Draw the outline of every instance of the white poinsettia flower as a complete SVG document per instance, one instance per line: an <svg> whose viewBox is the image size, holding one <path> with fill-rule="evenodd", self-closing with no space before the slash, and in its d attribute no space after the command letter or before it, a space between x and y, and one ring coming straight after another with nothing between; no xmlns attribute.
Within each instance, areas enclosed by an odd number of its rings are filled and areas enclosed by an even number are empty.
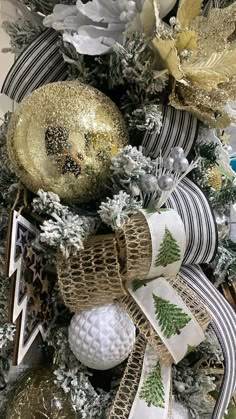
<svg viewBox="0 0 236 419"><path fill-rule="evenodd" d="M76 6L71 6L59 4L54 7L53 14L46 17L43 22L45 26L64 31L63 36L64 41L71 43L80 54L93 55L100 55L109 52L113 45L118 42L122 42L123 34L125 32L137 13L141 11L145 0L94 0L84 4L81 0L77 0Z"/></svg>
<svg viewBox="0 0 236 419"><path fill-rule="evenodd" d="M46 17L43 22L46 27L51 27L57 30L63 31L63 38L65 42L71 43L80 54L91 55L99 55L104 54L110 51L114 44L118 42L122 44L124 37L124 33L128 30L135 18L135 17L144 12L146 16L142 16L142 20L146 22L155 20L154 16L153 3L155 2L160 9L160 16L162 17L169 12L177 0L93 0L84 4L81 0L77 0L76 6L71 6L58 4L54 7L53 14Z"/></svg>

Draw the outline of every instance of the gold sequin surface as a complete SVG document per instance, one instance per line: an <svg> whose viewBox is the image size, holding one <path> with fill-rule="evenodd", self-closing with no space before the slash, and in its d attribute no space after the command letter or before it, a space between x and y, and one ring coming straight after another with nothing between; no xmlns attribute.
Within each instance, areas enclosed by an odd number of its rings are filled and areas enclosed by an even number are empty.
<svg viewBox="0 0 236 419"><path fill-rule="evenodd" d="M223 128L234 122L234 118L226 108L227 102L234 101L236 92L236 33L235 29L236 21L236 2L225 8L211 8L206 17L201 14L202 0L182 0L179 4L178 12L173 24L169 28L165 26L158 26L156 34L152 42L165 69L169 71L172 90L170 97L170 105L178 109L190 112L205 123L212 127Z"/></svg>
<svg viewBox="0 0 236 419"><path fill-rule="evenodd" d="M52 369L40 368L38 369L34 369L25 374L23 377L19 379L17 384L9 398L5 419L76 419L76 414L72 406L69 396L64 393L64 391L55 384L55 376Z"/></svg>
<svg viewBox="0 0 236 419"><path fill-rule="evenodd" d="M11 119L8 135L8 150L10 158L20 179L31 191L36 192L40 189L57 193L62 198L83 203L97 198L103 194L108 182L111 158L117 154L118 150L128 143L128 135L123 118L116 106L109 98L93 87L84 85L77 81L67 81L54 83L41 87L24 100L13 115Z"/></svg>
<svg viewBox="0 0 236 419"><path fill-rule="evenodd" d="M210 171L208 175L208 183L213 189L218 191L221 190L222 186L222 175L218 169L217 167L213 167Z"/></svg>

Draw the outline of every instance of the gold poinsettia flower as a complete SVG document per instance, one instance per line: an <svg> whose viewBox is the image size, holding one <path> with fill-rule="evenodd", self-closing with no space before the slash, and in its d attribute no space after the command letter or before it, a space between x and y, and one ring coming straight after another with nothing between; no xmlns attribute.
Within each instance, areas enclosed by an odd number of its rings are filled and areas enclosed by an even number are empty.
<svg viewBox="0 0 236 419"><path fill-rule="evenodd" d="M216 127L223 127L230 124L231 118L224 109L227 102L236 99L236 38L235 34L236 12L236 3L224 9L211 9L208 16L200 15L202 6L202 0L181 0L176 18L171 22L171 27L159 25L152 44L168 71L173 81L172 86L172 92L169 98L171 105L178 109L189 111L205 122Z"/></svg>

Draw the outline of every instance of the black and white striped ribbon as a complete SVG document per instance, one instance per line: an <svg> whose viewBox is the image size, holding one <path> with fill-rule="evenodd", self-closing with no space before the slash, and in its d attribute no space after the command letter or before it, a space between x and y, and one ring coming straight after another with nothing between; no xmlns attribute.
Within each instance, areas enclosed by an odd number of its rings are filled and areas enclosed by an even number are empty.
<svg viewBox="0 0 236 419"><path fill-rule="evenodd" d="M208 201L198 186L189 179L185 178L176 189L166 203L167 208L172 208L180 215L185 227L187 241L187 245L183 263L186 264L194 264L209 263L214 258L217 247L218 240L217 237L217 230L213 214Z"/></svg>
<svg viewBox="0 0 236 419"><path fill-rule="evenodd" d="M58 33L51 29L47 29L34 40L20 55L11 68L3 84L1 92L5 94L17 102L19 102L26 96L39 87L45 84L61 80L65 80L67 77L67 67L60 53L58 43Z"/></svg>
<svg viewBox="0 0 236 419"><path fill-rule="evenodd" d="M196 139L198 130L198 120L188 112L177 110L170 106L162 106L163 116L161 132L158 134L155 129L151 131L146 131L142 143L143 150L144 154L153 158L157 158L161 152L162 156L166 158L169 154L172 147L178 146L183 148L186 155L188 155Z"/></svg>
<svg viewBox="0 0 236 419"><path fill-rule="evenodd" d="M210 282L198 266L181 266L180 275L183 279L198 295L203 302L208 308L212 316L212 326L218 339L223 351L225 368L224 375L219 394L216 403L212 417L212 419L222 419L235 389L236 377L236 315L233 309L226 300L214 286Z"/></svg>

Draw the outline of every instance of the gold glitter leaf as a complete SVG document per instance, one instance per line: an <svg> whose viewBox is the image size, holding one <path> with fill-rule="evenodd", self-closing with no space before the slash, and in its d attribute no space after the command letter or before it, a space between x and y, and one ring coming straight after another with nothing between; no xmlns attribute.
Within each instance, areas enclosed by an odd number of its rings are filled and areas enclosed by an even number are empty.
<svg viewBox="0 0 236 419"><path fill-rule="evenodd" d="M183 74L180 67L180 60L177 52L176 45L176 41L173 39L166 39L164 40L160 38L156 37L155 37L152 42L154 47L158 52L165 66L168 70L171 75L177 80L179 80L183 79Z"/></svg>
<svg viewBox="0 0 236 419"><path fill-rule="evenodd" d="M207 61L196 62L190 65L183 65L182 67L185 74L192 81L198 84L198 86L203 88L207 90L210 90L218 87L219 84L225 82L229 81L229 77L236 75L236 49L234 50L227 50L220 53L212 53Z"/></svg>
<svg viewBox="0 0 236 419"><path fill-rule="evenodd" d="M181 51L185 49L192 50L196 50L197 48L197 36L196 32L192 31L183 31L178 34L177 42L176 43L176 47L178 51Z"/></svg>
<svg viewBox="0 0 236 419"><path fill-rule="evenodd" d="M211 127L219 128L223 128L231 124L231 118L224 109L224 105L227 101L227 96L226 92L218 88L214 90L206 92L204 89L199 89L197 85L186 86L177 82L175 87L172 93L169 97L170 104L177 109L186 111L191 113L199 119Z"/></svg>
<svg viewBox="0 0 236 419"><path fill-rule="evenodd" d="M203 0L181 0L180 5L178 9L177 16L177 22L179 25L181 29L185 29L189 28L191 23L194 18L198 16L201 10Z"/></svg>
<svg viewBox="0 0 236 419"><path fill-rule="evenodd" d="M198 34L198 57L204 58L209 57L213 52L222 52L223 50L231 48L231 46L229 42L229 38L235 30L236 14L236 2L231 6L223 9L217 8L212 9L207 17L203 16L196 17L192 22L190 29L194 31Z"/></svg>

